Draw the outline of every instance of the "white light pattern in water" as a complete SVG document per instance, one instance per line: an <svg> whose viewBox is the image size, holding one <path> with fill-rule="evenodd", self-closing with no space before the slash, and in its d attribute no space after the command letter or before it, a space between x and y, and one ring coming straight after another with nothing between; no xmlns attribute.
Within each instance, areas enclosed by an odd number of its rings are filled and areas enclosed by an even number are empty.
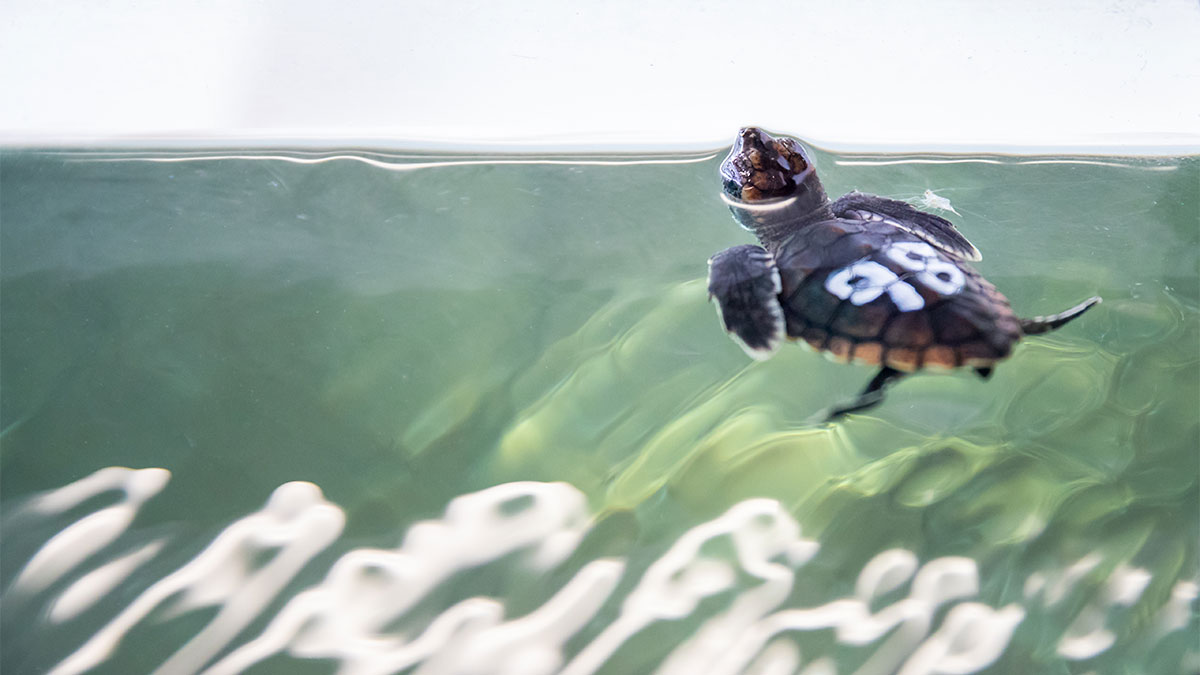
<svg viewBox="0 0 1200 675"><path fill-rule="evenodd" d="M13 582L11 591L19 595L34 594L48 587L84 561L117 539L127 528L144 502L158 493L170 479L170 471L155 468L140 470L109 466L65 487L48 492L30 501L22 510L31 515L51 515L64 512L95 496L111 491L122 491L123 497L119 502L80 519L48 540L26 564ZM76 592L77 603L85 600Z"/></svg>
<svg viewBox="0 0 1200 675"><path fill-rule="evenodd" d="M207 673L237 673L260 660L285 649L298 657L338 659L347 673L393 673L421 662L448 663L437 672L483 672L504 663L522 667L510 672L548 672L530 668L536 663L555 663L562 643L576 630L592 616L620 578L622 565L613 561L594 561L542 608L521 620L503 623L504 607L494 600L473 598L450 607L411 642L383 631L453 574L525 549L531 554L529 562L538 569L551 569L572 552L590 524L583 494L563 483L510 483L451 500L443 520L422 522L411 527L399 550L357 549L339 558L322 584L295 595L259 636L213 666ZM462 671L447 666L454 661Z"/></svg>
<svg viewBox="0 0 1200 675"><path fill-rule="evenodd" d="M583 494L566 483L508 483L453 499L441 519L415 524L397 549L353 549L340 557L320 584L295 592L274 617L262 613L313 557L333 544L343 530L344 514L311 483L295 482L278 487L263 509L230 524L195 558L150 586L51 672L62 675L85 672L107 661L128 632L171 599L177 600L166 617L205 607L218 608L213 619L156 669L161 673L238 673L274 655L334 660L342 673L357 675L398 672L517 675L596 673L634 636L656 622L702 617L700 602L721 607L675 648L667 645L657 673L825 675L838 672L836 660L827 654L804 659L788 633L831 629L839 644L872 649L856 674L974 673L998 660L1031 606L1056 607L1100 561L1094 554L1063 570L1034 573L1025 584L1025 603L995 608L974 600L979 591L978 565L967 557L942 557L922 564L912 552L897 548L876 554L860 571L853 595L803 609L785 604L804 576L796 574L819 550L818 543L801 537L799 525L777 501L759 498L740 502L719 517L688 530L642 574L623 599L613 595L626 572L626 561L607 557L588 561L540 606L521 617L507 618L503 602L477 596L457 602L411 632L393 628L423 601L444 590L450 577L515 554L535 571L551 572L571 557L592 524ZM57 515L105 491L122 490L123 500L66 526L35 553L8 591L32 596L48 588L101 548L117 541L139 506L167 483L167 471L110 468L28 502L22 514ZM1101 592L1077 614L1056 644L1060 657L1070 660L1091 658L1109 649L1117 638L1105 625L1109 609L1134 606L1152 579L1145 569L1120 565L1105 581ZM166 547L161 540L140 544L85 573L49 598L48 630L79 615ZM1151 623L1155 640L1187 626L1198 586L1180 581ZM608 606L619 603L615 618L572 655L564 648ZM245 627L266 618L266 627L254 638L235 644ZM102 529L88 524L104 513L124 513ZM70 550L65 540L85 549L87 555ZM101 533L94 542L83 538L89 530Z"/></svg>
<svg viewBox="0 0 1200 675"><path fill-rule="evenodd" d="M100 664L110 656L127 632L170 598L183 595L175 609L180 612L207 606L221 606L215 618L156 671L164 673L195 672L249 624L314 555L325 549L340 533L345 519L341 509L324 500L319 488L311 483L293 482L277 487L263 509L241 519L224 529L204 551L173 573L151 586L51 672L55 675L82 673ZM274 553L270 561L254 570L249 563L263 553Z"/></svg>

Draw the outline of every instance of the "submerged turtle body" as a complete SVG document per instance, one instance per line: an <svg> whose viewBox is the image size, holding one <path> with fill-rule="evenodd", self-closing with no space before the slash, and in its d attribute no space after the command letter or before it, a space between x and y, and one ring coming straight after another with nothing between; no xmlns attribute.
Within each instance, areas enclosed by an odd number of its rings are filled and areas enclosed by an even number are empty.
<svg viewBox="0 0 1200 675"><path fill-rule="evenodd" d="M981 259L978 251L947 220L918 210L907 203L855 192L830 203L802 146L792 138L771 136L755 128L743 128L721 169L725 199L738 222L757 235L761 246L743 245L725 250L710 258L709 293L715 299L725 327L753 358L770 358L784 338L803 342L838 359L882 367L855 404L835 411L834 416L878 404L884 385L906 373L929 367L945 368L974 367L985 378L995 363L1007 357L1020 337L1060 327L1100 301L1096 297L1060 314L1030 319L1017 319L1007 299L966 262Z"/></svg>

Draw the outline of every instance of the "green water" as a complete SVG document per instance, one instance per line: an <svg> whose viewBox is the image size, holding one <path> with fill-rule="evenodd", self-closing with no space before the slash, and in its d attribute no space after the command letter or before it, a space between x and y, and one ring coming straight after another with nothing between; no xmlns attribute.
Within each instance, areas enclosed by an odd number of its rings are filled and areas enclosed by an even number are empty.
<svg viewBox="0 0 1200 675"><path fill-rule="evenodd" d="M905 548L922 561L963 555L979 567L978 601L993 607L1019 602L1027 613L989 673L1082 672L1174 673L1196 665L1197 604L1184 602L1186 628L1160 635L1154 628L1173 591L1197 579L1200 516L1200 159L1190 158L814 155L829 194L859 190L908 199L933 189L963 214L953 220L985 256L977 266L1025 316L1056 312L1095 294L1105 302L1059 332L1025 340L987 383L968 373L909 377L891 389L883 406L828 428L808 420L858 391L873 373L791 346L766 363L752 363L720 329L703 281L709 254L748 241L718 197L720 152L674 155L545 157L355 153L5 151L0 158L0 504L9 514L31 496L110 466L169 468L171 483L142 509L126 536L131 543L166 535L165 551L72 625L42 623L45 598L4 603L4 672L42 672L57 663L147 586L198 553L225 525L255 510L283 482L312 481L347 514L339 543L298 577L285 596L321 579L337 551L393 546L417 520L437 517L456 496L510 481L566 481L582 492L598 522L565 567L547 579L483 572L432 605L478 594L503 599L514 613L529 611L591 558L619 556L641 571L686 530L753 496L777 499L820 547L783 605L809 607L852 593L859 571L882 550ZM602 672L649 672L715 608L705 605L693 617L639 635L616 653ZM151 670L208 620L184 615L144 629L157 648L118 650L104 672ZM41 544L87 509L39 526L6 521L1 559L4 588ZM1093 657L1071 660L1055 650L1081 612L1094 604L1116 642ZM805 654L828 654L850 673L870 652L833 641L827 630L796 638ZM1095 561L1057 604L1029 591L1029 578L1050 578L1084 558ZM1129 603L1113 602L1107 581L1127 568L1145 569L1151 579ZM260 672L331 672L330 663L268 660ZM620 607L618 597L580 635L595 635Z"/></svg>

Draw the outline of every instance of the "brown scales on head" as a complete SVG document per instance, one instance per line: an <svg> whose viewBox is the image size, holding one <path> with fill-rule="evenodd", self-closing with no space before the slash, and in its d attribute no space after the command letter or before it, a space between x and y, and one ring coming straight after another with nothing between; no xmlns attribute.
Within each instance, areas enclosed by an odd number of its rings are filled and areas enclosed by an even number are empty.
<svg viewBox="0 0 1200 675"><path fill-rule="evenodd" d="M785 137L775 138L753 127L747 127L740 131L731 151L721 167L725 190L730 197L745 202L755 202L791 196L810 170L810 166L799 145L791 139Z"/></svg>

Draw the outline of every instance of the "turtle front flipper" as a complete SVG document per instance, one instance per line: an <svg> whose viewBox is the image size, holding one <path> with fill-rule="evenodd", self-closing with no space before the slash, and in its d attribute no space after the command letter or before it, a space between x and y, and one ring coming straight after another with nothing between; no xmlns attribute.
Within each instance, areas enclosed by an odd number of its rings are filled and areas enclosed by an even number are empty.
<svg viewBox="0 0 1200 675"><path fill-rule="evenodd" d="M977 261L982 259L980 252L946 219L918 210L908 203L859 192L851 192L838 199L832 206L833 213L839 218L868 221L883 221L917 236L953 256L967 261Z"/></svg>
<svg viewBox="0 0 1200 675"><path fill-rule="evenodd" d="M781 287L781 280L772 255L760 246L744 245L730 248L716 254L709 259L708 290L710 298L716 298L719 313L725 328L748 355L757 360L769 359L778 348L785 333L785 319L778 297Z"/></svg>
<svg viewBox="0 0 1200 675"><path fill-rule="evenodd" d="M1035 335L1045 333L1056 329L1060 327L1081 315L1093 306L1100 303L1102 299L1098 296L1094 296L1069 309L1054 315L1034 317L1029 319L1020 319L1021 332L1026 335Z"/></svg>

